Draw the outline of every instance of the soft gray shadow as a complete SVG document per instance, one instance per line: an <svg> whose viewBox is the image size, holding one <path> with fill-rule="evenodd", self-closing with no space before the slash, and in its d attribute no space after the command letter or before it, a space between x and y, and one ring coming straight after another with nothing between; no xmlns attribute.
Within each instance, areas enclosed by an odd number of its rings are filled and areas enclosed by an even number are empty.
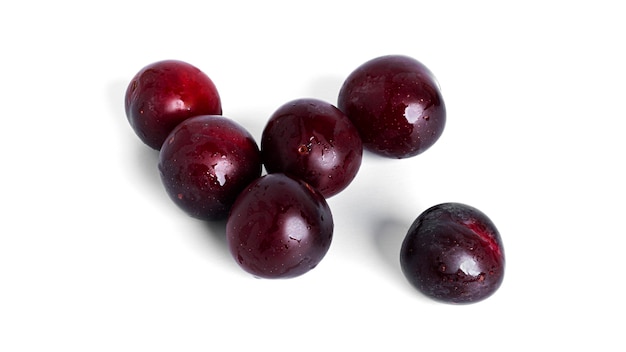
<svg viewBox="0 0 626 352"><path fill-rule="evenodd" d="M126 117L124 106L124 98L128 82L121 79L110 81L106 88L106 104L110 110L111 117L115 122L119 131L119 143L125 144L130 155L126 154L125 157L128 157L129 165L140 173L140 179L143 184L148 184L150 188L154 189L158 192L164 191L163 189L158 171L158 164L159 152L145 145L135 134Z"/></svg>
<svg viewBox="0 0 626 352"><path fill-rule="evenodd" d="M205 243L212 254L211 260L215 260L221 263L224 267L228 267L230 271L238 275L245 276L248 274L239 267L236 261L231 255L226 236L226 228L227 220L220 220L218 221L203 221L201 226L203 231L199 231L196 237L199 237L198 241Z"/></svg>
<svg viewBox="0 0 626 352"><path fill-rule="evenodd" d="M221 250L226 251L228 250L228 247L226 237L226 225L227 221L225 218L224 220L210 221L203 221L203 227L209 231L205 231L209 240L214 244L219 246Z"/></svg>
<svg viewBox="0 0 626 352"><path fill-rule="evenodd" d="M125 113L124 102L125 93L127 88L128 82L121 79L117 79L109 82L106 88L106 97L105 97L107 104L106 104L109 108L113 118L117 121L119 121L119 125L124 127L130 129Z"/></svg>
<svg viewBox="0 0 626 352"><path fill-rule="evenodd" d="M390 272L389 277L410 292L414 293L416 298L427 302L431 302L431 300L413 287L404 275L401 268L400 261L400 256L401 246L411 224L410 220L402 220L390 216L385 218L379 218L373 222L372 231L372 241L378 252L382 262L386 265Z"/></svg>
<svg viewBox="0 0 626 352"><path fill-rule="evenodd" d="M388 183L394 178L388 178L389 169L384 166L385 162L390 163L397 162L393 160L386 160L380 165L371 165L372 160L364 160L364 167L360 172L367 173L367 177L363 178L363 173L349 191L350 197L343 198L347 202L341 205L346 209L350 209L349 213L358 218L358 225L365 231L364 236L356 236L355 240L365 240L373 255L372 260L376 261L380 268L381 275L391 284L396 285L407 292L417 292L405 277L400 267L400 253L402 244L411 225L423 207L419 203L414 197L408 197L407 191Z"/></svg>
<svg viewBox="0 0 626 352"><path fill-rule="evenodd" d="M146 184L157 192L165 192L158 170L159 152L147 146L140 142L136 142L134 148L134 168L140 173L140 177L144 182Z"/></svg>
<svg viewBox="0 0 626 352"><path fill-rule="evenodd" d="M404 277L402 273L399 261L400 249L405 236L410 225L408 222L389 216L390 217L380 218L375 220L372 225L372 240L382 261L391 271L393 276L404 281Z"/></svg>
<svg viewBox="0 0 626 352"><path fill-rule="evenodd" d="M210 245L211 249L220 254L220 260L229 263L232 261L229 250L226 237L226 226L227 220L220 220L218 221L204 221L202 227L206 230L201 232L202 239L209 245Z"/></svg>

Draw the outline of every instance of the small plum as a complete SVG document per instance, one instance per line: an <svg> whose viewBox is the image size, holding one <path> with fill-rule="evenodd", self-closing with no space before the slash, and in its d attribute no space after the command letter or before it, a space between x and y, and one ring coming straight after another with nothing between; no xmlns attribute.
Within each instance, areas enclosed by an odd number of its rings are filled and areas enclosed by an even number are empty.
<svg viewBox="0 0 626 352"><path fill-rule="evenodd" d="M175 60L163 60L148 65L143 68L133 77L128 86L125 95L125 110L128 121L136 134L145 144L154 149L159 150L169 133L180 123L188 118L199 115L222 115L222 110L220 96L214 83L206 74L196 67L186 62Z"/></svg>
<svg viewBox="0 0 626 352"><path fill-rule="evenodd" d="M411 57L399 55L389 55L373 59L361 65L348 76L341 87L338 98L338 106L353 122L360 134L365 149L379 155L398 159L411 157L422 153L429 148L439 139L444 129L446 118L445 104L434 76L426 66Z"/></svg>
<svg viewBox="0 0 626 352"><path fill-rule="evenodd" d="M262 167L259 148L250 133L240 125L227 117L212 115L201 115L184 120L170 134L159 153L159 168L161 179L170 198L190 216L204 220L221 220L226 218L231 207L240 192L251 182L260 176Z"/></svg>
<svg viewBox="0 0 626 352"><path fill-rule="evenodd" d="M321 193L303 181L280 173L271 173L263 176L250 184L240 195L233 206L227 221L226 230L227 241L231 254L241 268L256 277L273 279L297 277L308 272L317 266L325 256L331 244L334 224L330 208Z"/></svg>
<svg viewBox="0 0 626 352"><path fill-rule="evenodd" d="M308 98L303 98L291 101L281 106L272 114L263 131L261 141L261 149L263 160L266 170L270 173L277 172L286 173L299 178L316 188L327 198L337 194L346 188L354 179L361 165L363 148L358 132L352 123L340 110L330 103L321 100Z"/></svg>
<svg viewBox="0 0 626 352"><path fill-rule="evenodd" d="M492 295L500 286L503 280L505 265L504 251L500 235L493 222L481 211L468 205L459 203L443 203L434 206L421 213L411 226L402 244L400 255L400 261L403 274L413 286L426 295L436 300L451 303L471 303L480 301Z"/></svg>

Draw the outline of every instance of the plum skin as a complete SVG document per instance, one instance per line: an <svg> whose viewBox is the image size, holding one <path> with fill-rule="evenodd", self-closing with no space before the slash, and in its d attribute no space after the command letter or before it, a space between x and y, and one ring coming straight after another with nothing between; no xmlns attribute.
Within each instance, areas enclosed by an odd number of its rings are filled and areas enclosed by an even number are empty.
<svg viewBox="0 0 626 352"><path fill-rule="evenodd" d="M350 73L343 83L338 96L338 106L352 121L360 133L365 149L381 156L400 159L416 156L428 149L439 139L443 132L446 120L446 108L438 85L432 72L420 62L410 57L401 55L389 55L376 58L366 62Z"/></svg>
<svg viewBox="0 0 626 352"><path fill-rule="evenodd" d="M450 303L472 303L481 301L496 292L501 285L504 277L505 262L504 251L500 234L492 221L480 210L462 203L442 203L428 209L418 216L407 232L400 251L400 262L403 274L412 285L425 295L439 301Z"/></svg>
<svg viewBox="0 0 626 352"><path fill-rule="evenodd" d="M213 221L226 219L232 205L239 194L247 185L261 175L262 169L260 151L256 142L249 132L234 121L223 116L211 115L200 115L185 120L171 132L159 153L159 162L158 167L163 185L173 202L189 215L197 219Z"/></svg>
<svg viewBox="0 0 626 352"><path fill-rule="evenodd" d="M261 141L261 151L264 164L269 173L278 172L285 173L298 177L317 189L327 198L334 196L346 188L355 177L361 165L363 150L361 140L357 130L347 116L332 104L321 100L310 98L304 98L291 101L282 105L271 115L263 131Z"/></svg>
<svg viewBox="0 0 626 352"><path fill-rule="evenodd" d="M170 132L180 123L190 117L201 115L222 115L222 109L220 95L214 83L206 74L196 67L186 62L178 60L162 60L150 64L142 68L129 82L125 95L125 110L127 118L132 128L141 141L155 150L159 150Z"/></svg>
<svg viewBox="0 0 626 352"><path fill-rule="evenodd" d="M227 243L231 254L241 268L256 277L270 279L284 279L298 277L308 272L317 266L327 253L332 242L334 225L331 211L325 199L320 192L302 180L280 173L265 174L253 182L240 194L232 208L226 224Z"/></svg>

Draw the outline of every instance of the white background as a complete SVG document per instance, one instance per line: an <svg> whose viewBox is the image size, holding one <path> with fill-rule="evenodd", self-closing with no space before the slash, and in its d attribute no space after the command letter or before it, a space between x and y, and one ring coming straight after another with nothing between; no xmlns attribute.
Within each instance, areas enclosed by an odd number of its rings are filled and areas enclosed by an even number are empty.
<svg viewBox="0 0 626 352"><path fill-rule="evenodd" d="M0 196L0 351L101 351L370 350L572 350L623 351L624 283L624 178L626 95L625 13L618 1L526 1L522 2L480 1L279 2L275 1L125 1L98 2L58 1L4 2L0 11L0 145L1 149ZM127 83L142 66L163 59L180 59L198 66L212 78L220 91L225 115L246 126L258 140L268 115L288 100L310 96L335 103L342 80L362 62L387 53L413 56L431 69L439 80L449 115L443 137L425 153L412 159L390 160L366 155L357 178L344 192L328 200L335 219L334 243L319 267L299 278L279 281L254 279L242 271L227 253L222 224L206 224L187 217L167 198L156 171L157 154L142 144L129 127L122 105ZM504 283L494 296L478 304L458 306L433 302L413 289L401 274L398 261L399 246L411 222L427 207L446 201L464 202L483 210L497 224L505 245L507 265Z"/></svg>

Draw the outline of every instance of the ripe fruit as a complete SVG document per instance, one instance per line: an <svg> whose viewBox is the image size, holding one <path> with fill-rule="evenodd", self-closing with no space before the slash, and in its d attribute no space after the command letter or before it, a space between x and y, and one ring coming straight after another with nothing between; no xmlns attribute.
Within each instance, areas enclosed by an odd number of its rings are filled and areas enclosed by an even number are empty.
<svg viewBox="0 0 626 352"><path fill-rule="evenodd" d="M162 182L170 198L188 215L203 220L226 220L226 238L230 253L242 269L259 278L293 278L304 274L316 267L328 252L333 237L334 221L326 198L339 193L351 183L360 167L364 148L379 155L400 159L415 156L430 148L441 136L446 122L446 109L434 76L422 63L408 56L390 55L373 59L360 66L347 77L340 89L337 106L312 98L294 100L282 106L273 113L263 130L260 149L248 131L237 123L222 116L220 97L213 82L197 68L184 62L171 60L157 62L145 67L131 80L125 95L125 109L129 123L144 143L160 151L158 166ZM409 229L400 249L400 263L403 274L414 287L431 298L448 303L473 303L489 297L502 285L505 265L504 252L499 232L489 218L477 209L461 203L443 203L432 207L420 214ZM269 173L261 177L263 164Z"/></svg>
<svg viewBox="0 0 626 352"><path fill-rule="evenodd" d="M333 232L333 219L328 205L321 193L302 181L279 173L264 175L248 186L237 199L227 220L226 231L228 246L233 257L244 270L258 277L265 278L289 278L302 275L317 266L329 249Z"/></svg>
<svg viewBox="0 0 626 352"><path fill-rule="evenodd" d="M467 205L458 203L443 203L432 207L421 213L411 226L401 247L400 260L403 273L410 283L427 296L441 301L453 303L470 303L482 300L493 294L500 286L503 280L505 263L503 246L499 233L492 221L483 213L477 209Z"/></svg>
<svg viewBox="0 0 626 352"><path fill-rule="evenodd" d="M434 77L428 68L413 58L397 55L390 55L373 59L363 64L351 73L344 82L338 95L338 106L353 122L360 134L365 149L380 155L395 158L405 158L417 155L429 148L438 140L444 129L446 118L445 105Z"/></svg>
<svg viewBox="0 0 626 352"><path fill-rule="evenodd" d="M173 60L166 60L153 63L141 69L130 82L127 88L125 96L125 109L128 120L134 131L144 143L154 149L159 150L170 132L180 123L190 117L200 115L222 115L222 110L220 97L214 84L208 76L197 68L185 62Z"/></svg>
<svg viewBox="0 0 626 352"><path fill-rule="evenodd" d="M267 171L271 173L277 172L290 174L303 180L319 190L327 199L343 190L354 179L361 164L362 154L362 143L356 129L351 122L341 111L331 104L317 99L298 99L285 104L275 111L268 121L262 134L261 145L262 158Z"/></svg>
<svg viewBox="0 0 626 352"><path fill-rule="evenodd" d="M192 217L205 220L217 220L226 218L231 207L239 193L251 182L260 176L262 168L259 148L249 132L232 120L221 116L209 115L202 115L186 119L172 131L160 151L159 158L159 169L162 181L169 196L177 205Z"/></svg>

